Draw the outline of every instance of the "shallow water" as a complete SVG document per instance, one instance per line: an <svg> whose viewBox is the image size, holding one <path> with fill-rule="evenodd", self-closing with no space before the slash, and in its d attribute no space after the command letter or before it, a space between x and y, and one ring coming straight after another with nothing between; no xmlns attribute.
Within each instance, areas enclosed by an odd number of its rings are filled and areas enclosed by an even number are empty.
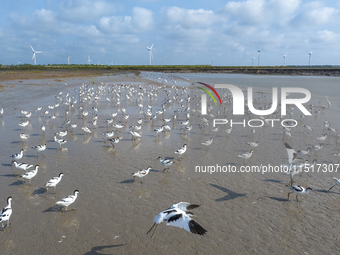
<svg viewBox="0 0 340 255"><path fill-rule="evenodd" d="M294 177L296 184L314 188L309 194L299 196L299 203L293 194L287 203L289 176L282 173L195 173L195 166L235 166L238 171L241 166L278 165L288 163L284 142L289 143L296 151L320 143L315 137L327 132L322 126L327 119L333 128L339 129L340 123L339 111L340 97L333 88L337 88L337 79L313 77L309 80L317 80L323 87L319 88L317 83L311 86L300 77L277 77L228 75L228 77L192 76L188 73L182 77L191 77L190 83L196 80L213 83L221 81L239 86L252 86L262 92L268 92L271 86L295 86L310 89L312 96L311 102L320 110L319 103L328 106L324 96L328 95L332 103L331 108L301 119L301 112L295 109L292 118L297 119L300 124L291 131L293 140L283 140L282 126L256 128L256 133L251 136L250 127L235 127L228 136L222 124L217 132L212 131L212 117L207 117L211 126L200 129L201 117L196 110L201 91L179 89L180 98L167 105L165 114L152 122L146 121L136 104L136 92L129 101L125 96L127 90L122 88L121 104L117 108L116 99L108 91L108 87L114 84L132 84L138 92L140 84L146 87L159 85L158 95L144 99L142 103L151 105L153 113L161 109L161 104L166 95L162 84L130 75L97 77L93 86L92 79L66 79L67 84L53 80L26 81L22 83L7 82L15 86L0 94L5 113L0 120L1 164L0 168L1 206L5 206L7 196L13 196L11 225L1 232L0 248L6 254L157 254L161 253L172 254L333 254L339 253L338 213L340 208L339 185L330 192L326 192L334 183L331 176L340 177L336 172L305 172ZM160 225L153 240L146 233L158 213L180 200L202 205L193 211L198 216L195 220L209 232L204 236L191 234L182 229ZM109 86L99 94L98 103L93 103L93 98L77 104L74 112L64 113L68 108L57 95L61 92L73 96L84 82L97 91L101 81ZM24 185L20 177L21 171L11 167L11 155L18 152L22 147L26 150L21 162L41 165L38 174L31 182L31 186ZM181 130L178 122L186 119L185 113L179 114L175 122L171 122L172 133L161 133L158 137L152 130L162 125L161 118L173 116L182 103L184 108L191 106L190 121L194 128L186 134ZM110 143L105 144L101 134L112 129L104 122L113 112L118 112L115 122L127 125L118 135L125 138L113 147ZM319 162L331 165L339 162L332 154L339 151L334 137L324 140L324 147L314 155L305 158L310 160L317 158ZM61 150L53 138L54 133L64 130L63 123L66 118L78 123L78 127L63 138L68 141ZM69 207L70 211L62 213L54 207L55 202L72 193L76 189L80 190L77 200ZM29 126L24 131L31 136L27 142L21 142L19 136L23 129L18 124L25 119L19 110L32 111ZM57 176L62 171L65 175L56 188L56 196L50 188L47 199L44 184L52 177ZM129 126L135 125L138 118L143 118L142 139L132 141ZM149 166L153 168L141 184L139 179L133 184L132 173ZM245 162L237 156L250 150L248 141L259 141L259 146L254 149L253 156ZM164 167L156 160L159 156L171 158L176 161L167 171L163 172ZM54 121L43 114L47 107L58 102L60 106L51 111L58 116ZM37 153L30 147L44 143L49 147L36 159ZM223 112L223 108L215 107L210 113L221 118L230 115L232 106L228 105L226 114L217 115L217 111ZM99 108L97 129L92 126L92 106ZM181 159L173 152L187 143L188 149ZM79 105L90 112L86 119L80 116ZM122 118L121 108L125 108L131 117L125 122ZM201 143L214 136L213 144L206 149ZM308 124L314 128L314 132L304 133L303 124ZM261 106L269 100L256 93L260 99L255 105ZM92 135L84 135L81 126L88 126L92 131ZM192 99L190 103L180 102L181 98L186 99L189 93ZM175 83L167 80L167 85L177 85L184 80L179 80ZM40 129L40 125L45 125L47 130L45 136ZM44 107L41 112L32 112L38 106ZM255 116L245 116L247 120ZM112 99L109 103L105 97Z"/></svg>

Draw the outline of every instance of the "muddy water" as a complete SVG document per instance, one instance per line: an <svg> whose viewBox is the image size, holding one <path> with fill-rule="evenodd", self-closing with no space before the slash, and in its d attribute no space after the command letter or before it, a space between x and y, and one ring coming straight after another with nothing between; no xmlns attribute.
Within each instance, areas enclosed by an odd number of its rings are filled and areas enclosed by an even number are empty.
<svg viewBox="0 0 340 255"><path fill-rule="evenodd" d="M340 99L335 93L330 99L332 103L331 108L301 119L299 110L293 110L293 117L300 123L292 131L292 140L283 140L282 127L278 124L273 127L257 128L253 135L250 127L234 127L229 136L225 131L227 127L221 126L217 132L212 131L212 117L207 117L211 126L200 128L201 118L198 113L201 91L190 89L177 100L166 106L164 117L172 117L175 110L191 106L190 121L194 128L185 134L177 123L186 119L185 114L178 113L177 121L169 123L173 131L157 136L152 130L162 125L162 116L152 122L146 121L136 104L136 92L130 100L125 97L127 89L122 88L121 104L117 106L115 97L109 103L106 99L112 97L107 88L115 84L132 84L138 92L140 84L148 89L150 84L161 85L157 82L130 76L98 77L94 86L92 80L70 79L66 83L49 80L26 81L22 83L7 82L15 86L0 95L5 112L0 121L0 169L1 207L5 206L7 196L13 196L11 226L0 232L0 247L3 254L159 254L276 254L335 254L339 252L338 213L340 209L340 187L334 187L330 193L325 192L334 184L332 176L339 177L339 173L317 171L300 174L294 177L295 184L314 188L309 194L299 196L299 203L295 199L295 193L287 203L289 176L282 173L239 173L241 166L279 165L288 163L284 142L288 142L296 151L321 143L315 138L327 131L322 126L327 119L333 128L340 129L339 105ZM209 231L204 237L191 234L182 229L160 225L153 240L146 233L158 213L180 200L202 205L193 211L197 217L196 221ZM74 112L64 113L68 108L58 96L59 92L73 96L82 84L86 83L97 91L100 82L110 85L100 93L97 104L93 104L93 98L76 104ZM11 167L10 155L20 151L20 147L25 149L24 157L19 161L40 166L39 172L29 185L24 186L20 177L21 171ZM331 154L339 152L335 138L326 138L323 149L304 158L311 160L317 158L318 162L334 166L339 161ZM110 143L105 144L101 134L112 129L104 122L113 112L119 112L114 123L124 123L126 127L119 134L123 139L113 147ZM61 150L53 138L54 133L64 130L63 123L66 118L78 123L78 127L63 138L68 141ZM81 192L69 212L61 213L53 205L64 196L72 194L76 188ZM262 94L271 92L265 84L266 78L257 77L258 91L255 95L260 100L255 104L260 107L271 101ZM142 103L151 105L153 113L161 109L161 104L166 95L162 87L154 97L145 97ZM18 124L25 119L19 110L32 111L29 125L24 132L31 136L27 142L20 141L19 135L23 130ZM194 172L200 167L217 166L236 166L237 172L207 173ZM130 128L141 116L144 120L141 140L131 141ZM44 185L51 177L57 176L62 171L65 175L58 185L55 196L51 188L47 197ZM138 178L133 185L132 173L149 166L153 169L141 184ZM250 151L248 141L260 141L252 157L244 162L237 155ZM316 110L321 109L319 102L327 107L324 95L312 92L312 101ZM165 172L157 157L170 157L176 162ZM52 121L44 112L48 106L59 102L60 106L51 111L58 117ZM45 142L48 148L37 158L37 153L31 147ZM97 128L92 127L92 106L99 108ZM217 115L220 108L214 107L211 113L222 118L230 115L232 106L228 105L226 114ZM173 152L187 143L188 149L181 159ZM80 116L79 106L90 112L86 119ZM201 143L214 136L214 141L207 149ZM82 126L88 126L92 131L92 135L83 135ZM314 132L304 133L304 123L314 128ZM130 116L126 122L122 118L122 107ZM192 99L190 104L179 101L186 98L190 94ZM46 125L46 135L41 134L40 125ZM38 105L43 107L41 113L33 111ZM323 90L328 91L336 85L332 83L329 88L325 86ZM245 116L246 121L255 117ZM178 94L185 93L180 88ZM298 87L299 81L294 79Z"/></svg>

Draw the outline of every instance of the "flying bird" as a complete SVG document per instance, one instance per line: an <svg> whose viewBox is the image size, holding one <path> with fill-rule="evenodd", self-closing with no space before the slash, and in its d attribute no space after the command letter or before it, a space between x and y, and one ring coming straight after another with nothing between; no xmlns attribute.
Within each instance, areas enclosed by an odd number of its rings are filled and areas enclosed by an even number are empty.
<svg viewBox="0 0 340 255"><path fill-rule="evenodd" d="M157 227L161 222L166 222L166 225L182 228L191 233L195 234L202 235L206 234L207 230L206 230L200 225L198 223L191 219L193 217L193 213L189 212L188 210L194 209L200 206L199 205L187 203L188 202L180 202L175 204L174 204L166 210L163 211L156 216L153 221L154 223L150 229L147 234L155 227L152 237L152 239L154 235Z"/></svg>

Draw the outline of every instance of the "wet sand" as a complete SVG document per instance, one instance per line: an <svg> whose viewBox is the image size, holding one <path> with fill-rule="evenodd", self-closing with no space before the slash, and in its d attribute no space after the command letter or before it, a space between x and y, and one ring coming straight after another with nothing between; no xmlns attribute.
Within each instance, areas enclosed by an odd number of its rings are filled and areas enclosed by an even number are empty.
<svg viewBox="0 0 340 255"><path fill-rule="evenodd" d="M166 113L150 123L136 105L137 92L133 92L130 100L126 98L127 89L120 86L129 84L138 91L140 85L148 89L150 85L158 87L157 96L144 97L143 105L151 104L153 113L161 109L161 104L166 95L164 88L164 77L152 81L131 74L127 75L104 76L96 77L94 86L90 77L64 79L60 81L52 79L0 82L8 88L0 94L1 105L6 113L0 118L1 142L0 154L1 162L0 171L1 207L5 207L7 196L13 196L11 225L1 232L0 248L6 254L215 254L335 254L339 252L338 214L340 207L340 187L334 187L330 193L325 192L334 184L331 176L340 177L336 172L303 173L294 177L296 184L314 188L309 194L299 196L299 203L295 199L295 193L287 203L289 176L282 173L195 173L195 166L230 165L239 168L244 165L243 160L236 156L251 149L245 142L260 141L252 157L246 161L245 165L276 164L287 164L287 154L283 142L288 142L296 151L320 143L315 137L327 132L322 126L325 120L330 121L331 127L339 129L340 124L339 109L340 100L337 96L331 97L332 107L310 117L300 118L301 112L295 109L290 117L299 120L299 125L291 131L293 140L283 140L281 126L257 128L255 134L251 135L251 128L234 128L229 136L225 131L226 127L221 126L217 132L212 132L212 126L200 128L201 117L197 111L201 92L195 89L178 89L179 98L166 106ZM153 240L146 233L158 213L180 200L202 205L193 211L198 216L195 220L209 232L204 236L194 235L182 229L160 225ZM99 95L97 104L93 103L94 97L76 104L75 111L66 116L67 105L62 104L62 96L69 95L79 99L75 91L84 83L96 91L101 84L109 84ZM20 177L21 171L12 167L10 155L18 152L23 147L25 152L22 162L40 165L40 170L29 186L24 186ZM178 113L176 122L170 122L172 132L156 135L152 130L162 125L162 118L173 116L175 110L184 109L191 106L190 119L193 129L185 134L177 123L186 119L185 113ZM113 147L109 143L105 144L101 134L112 129L104 122L113 112L119 112L113 123L123 123L127 126L117 135L125 138ZM331 137L324 141L324 148L306 158L310 160L317 158L320 163L331 164L338 163L337 157L330 155L339 151L335 139ZM65 129L62 125L66 118L78 123L78 127L63 138L67 141L62 151L53 139L53 134ZM62 213L54 208L55 202L72 193L77 188L81 193L68 212ZM23 129L18 124L24 120L21 110L32 111L29 124L24 131L31 136L27 142L21 142L19 136ZM141 141L132 141L129 126L135 125L138 118L144 118ZM44 184L52 177L57 176L62 171L65 175L56 188L56 197L51 188L47 199ZM153 168L140 184L139 178L133 183L132 173L149 166ZM270 100L262 96L270 93L267 87L259 87L255 96L260 99L255 105L262 106ZM121 104L117 107L116 98L107 91L114 84L121 89ZM165 172L157 157L170 157L176 162ZM230 118L232 105L228 103L226 115L219 113L223 110L217 106L210 112L215 116ZM44 143L49 147L36 159L36 152L30 147ZM313 95L311 102L320 110L319 102L327 106L324 96ZM97 129L92 126L92 106L99 108ZM173 152L187 143L188 149L181 159ZM215 141L206 149L201 143L213 136ZM80 115L79 105L90 113L85 120ZM92 135L84 135L80 128L87 125L92 131ZM60 102L59 106L46 115L47 106ZM314 128L314 132L304 133L303 124L308 124ZM122 107L130 116L126 123L122 118ZM184 81L179 78L177 83L167 82L168 92L171 86ZM41 134L40 125L46 125L46 135ZM184 101L190 93L192 99L189 105ZM33 112L38 105L43 107L41 112ZM53 122L49 117L52 113L58 116ZM211 125L213 117L207 117ZM246 120L255 117L246 115ZM55 97L62 91L60 98ZM171 96L175 96L173 88Z"/></svg>

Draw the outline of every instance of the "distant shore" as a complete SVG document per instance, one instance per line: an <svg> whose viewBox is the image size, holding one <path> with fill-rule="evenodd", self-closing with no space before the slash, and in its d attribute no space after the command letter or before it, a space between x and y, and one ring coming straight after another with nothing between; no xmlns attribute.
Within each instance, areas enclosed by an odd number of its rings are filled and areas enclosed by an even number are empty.
<svg viewBox="0 0 340 255"><path fill-rule="evenodd" d="M2 81L36 79L57 79L77 77L88 77L102 75L112 75L133 72L137 74L142 71L173 73L224 73L241 74L264 75L283 75L306 76L327 76L340 77L340 67L257 67L252 66L248 67L239 67L217 66L204 65L196 66L187 65L179 66L175 65L169 66L119 66L71 65L66 65L38 66L24 65L22 66L2 66L0 69L0 85Z"/></svg>

